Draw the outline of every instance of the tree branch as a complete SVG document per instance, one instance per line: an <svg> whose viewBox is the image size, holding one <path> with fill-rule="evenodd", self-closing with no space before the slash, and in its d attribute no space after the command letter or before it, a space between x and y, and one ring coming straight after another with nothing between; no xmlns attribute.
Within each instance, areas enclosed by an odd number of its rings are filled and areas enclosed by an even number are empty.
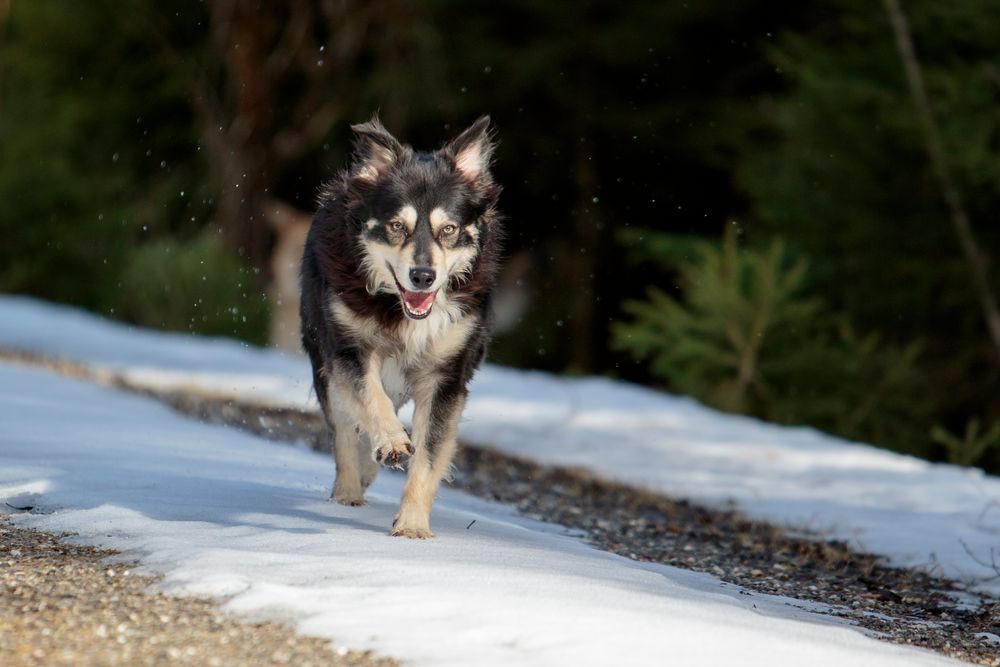
<svg viewBox="0 0 1000 667"><path fill-rule="evenodd" d="M915 108L923 131L925 144L932 168L949 211L952 225L971 272L974 286L991 341L1000 361L1000 309L989 282L988 271L988 258L982 251L975 238L963 200L949 167L938 127L934 118L919 62L917 58L907 20L898 0L883 0L895 37L899 53Z"/></svg>
<svg viewBox="0 0 1000 667"><path fill-rule="evenodd" d="M265 76L272 81L278 81L288 75L298 58L304 42L309 41L309 34L316 17L308 5L301 3L295 3L290 12L290 16L266 60L264 70Z"/></svg>

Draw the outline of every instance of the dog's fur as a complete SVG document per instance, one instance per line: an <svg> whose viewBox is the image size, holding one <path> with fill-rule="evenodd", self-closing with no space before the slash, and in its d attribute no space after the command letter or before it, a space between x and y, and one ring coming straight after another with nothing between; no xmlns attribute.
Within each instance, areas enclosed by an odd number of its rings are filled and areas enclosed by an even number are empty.
<svg viewBox="0 0 1000 667"><path fill-rule="evenodd" d="M323 189L318 210L307 238L302 265L302 343L312 362L315 391L333 433L337 472L331 499L346 505L362 505L364 491L374 480L379 463L400 469L408 458L408 476L391 534L422 538L431 537L429 517L436 490L449 471L456 444L457 424L464 406L467 384L484 357L491 325L491 298L499 263L501 228L496 205L500 190L489 170L494 145L488 117L482 118L438 151L422 153L400 143L376 120L352 127L356 135L354 163ZM412 437L404 430L395 412L411 397L415 403Z"/></svg>

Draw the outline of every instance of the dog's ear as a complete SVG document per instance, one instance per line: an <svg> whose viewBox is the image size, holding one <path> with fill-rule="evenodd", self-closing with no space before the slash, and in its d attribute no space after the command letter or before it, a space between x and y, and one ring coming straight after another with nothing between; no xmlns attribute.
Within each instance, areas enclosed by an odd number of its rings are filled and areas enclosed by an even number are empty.
<svg viewBox="0 0 1000 667"><path fill-rule="evenodd" d="M493 152L495 148L495 144L489 116L484 115L444 147L444 151L450 156L456 169L462 176L471 181L476 181L488 174Z"/></svg>
<svg viewBox="0 0 1000 667"><path fill-rule="evenodd" d="M371 182L379 180L403 155L404 148L385 128L376 116L366 123L352 125L351 128L355 134L354 153L351 175L355 178Z"/></svg>

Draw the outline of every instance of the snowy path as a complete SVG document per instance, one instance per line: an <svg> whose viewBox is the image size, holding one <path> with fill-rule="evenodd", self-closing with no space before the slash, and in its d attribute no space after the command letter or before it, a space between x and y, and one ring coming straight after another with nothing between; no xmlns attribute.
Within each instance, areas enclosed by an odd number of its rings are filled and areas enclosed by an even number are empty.
<svg viewBox="0 0 1000 667"><path fill-rule="evenodd" d="M927 568L936 573L973 583L984 590L1000 596L1000 580L986 563L1000 556L1000 480L973 469L939 465L830 437L810 429L780 427L707 409L691 400L600 378L572 379L487 365L477 376L461 430L462 438L546 463L587 468L593 473L670 495L713 505L733 499L750 517L831 534L865 551L881 554L898 566ZM310 395L310 374L304 360L230 341L136 329L76 310L21 297L0 296L0 346L46 355L124 374L135 384L159 388L191 388L298 408L316 407Z"/></svg>
<svg viewBox="0 0 1000 667"><path fill-rule="evenodd" d="M908 665L957 664L928 653L882 644L848 627L833 625L781 598L749 597L711 577L660 566L646 566L590 549L544 525L517 518L508 509L445 490L435 514L436 541L413 541L386 536L403 478L384 474L371 489L369 508L345 508L325 502L333 472L332 461L310 451L271 444L239 432L183 419L154 401L32 369L0 364L0 496L15 505L34 504L37 513L16 515L19 522L44 530L77 532L81 541L118 549L166 576L164 586L173 592L224 596L232 610L291 618L300 631L423 665L604 665L608 664L761 665Z"/></svg>

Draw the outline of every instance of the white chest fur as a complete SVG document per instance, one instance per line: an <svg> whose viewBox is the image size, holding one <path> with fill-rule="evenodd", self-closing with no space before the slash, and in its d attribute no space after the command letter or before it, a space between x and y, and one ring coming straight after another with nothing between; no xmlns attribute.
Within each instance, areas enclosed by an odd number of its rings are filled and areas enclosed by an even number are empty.
<svg viewBox="0 0 1000 667"><path fill-rule="evenodd" d="M429 315L421 320L406 319L399 327L398 337L402 347L402 361L407 367L426 360L432 363L442 356L448 356L455 351L468 335L468 317L464 317L459 307L439 294Z"/></svg>
<svg viewBox="0 0 1000 667"><path fill-rule="evenodd" d="M407 371L416 368L433 373L435 368L450 361L466 342L476 322L476 317L458 315L458 320L451 320L451 314L443 308L438 309L437 304L431 314L423 320L407 320L399 330L400 349L383 360L381 377L384 389L397 408L411 396L411 390L406 380Z"/></svg>
<svg viewBox="0 0 1000 667"><path fill-rule="evenodd" d="M405 378L409 369L420 368L431 371L440 364L449 362L468 340L470 334L478 323L478 318L473 315L464 315L458 305L449 301L445 295L439 293L431 312L424 320L405 319L391 337L380 329L374 319L358 317L344 304L334 297L331 304L334 316L341 325L346 327L356 336L370 340L376 349L384 350L381 377L384 389L397 407L409 397L410 392Z"/></svg>
<svg viewBox="0 0 1000 667"><path fill-rule="evenodd" d="M410 397L410 391L408 387L403 367L398 362L395 357L389 357L382 361L381 375L383 389L392 402L395 409L398 410Z"/></svg>

